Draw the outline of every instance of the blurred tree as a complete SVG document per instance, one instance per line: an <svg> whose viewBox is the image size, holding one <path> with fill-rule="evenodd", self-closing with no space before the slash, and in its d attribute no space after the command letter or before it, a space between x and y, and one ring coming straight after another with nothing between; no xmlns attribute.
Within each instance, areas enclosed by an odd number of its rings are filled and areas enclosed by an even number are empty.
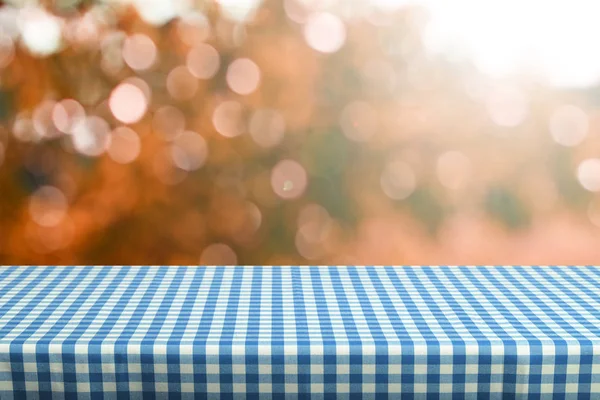
<svg viewBox="0 0 600 400"><path fill-rule="evenodd" d="M515 79L497 82L482 75L464 58L451 59L428 52L422 31L428 18L421 8L407 7L384 15L354 1L336 9L313 10L302 0L266 1L259 7L227 9L212 2L191 2L192 8L179 10L180 2L142 2L139 10L131 2L77 1L0 5L0 263L68 263L105 264L138 263L271 263L466 262L504 262L509 252L530 260L543 253L538 242L561 240L544 236L539 221L560 221L573 232L594 232L588 216L593 194L586 190L576 168L583 159L597 157L599 140L593 90L564 92ZM566 102L576 103L591 116L585 145L558 147L548 132L548 120L555 107ZM540 169L546 191L523 190L523 175ZM488 233L490 244L472 252L464 243L476 240L479 231ZM572 247L587 260L600 259L600 253L586 240L586 248ZM559 199L543 210L535 205L554 196ZM529 243L537 253L520 250L519 243ZM246 20L237 14L247 11Z"/></svg>

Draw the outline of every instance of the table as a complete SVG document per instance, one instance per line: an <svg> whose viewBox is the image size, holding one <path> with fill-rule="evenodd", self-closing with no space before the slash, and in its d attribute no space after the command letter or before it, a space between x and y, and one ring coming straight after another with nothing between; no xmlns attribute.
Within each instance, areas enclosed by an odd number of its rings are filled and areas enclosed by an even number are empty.
<svg viewBox="0 0 600 400"><path fill-rule="evenodd" d="M110 266L86 267L12 267L0 268L0 399L47 398L107 399L120 398L363 398L437 398L447 399L503 398L561 398L600 399L600 267L161 267Z"/></svg>

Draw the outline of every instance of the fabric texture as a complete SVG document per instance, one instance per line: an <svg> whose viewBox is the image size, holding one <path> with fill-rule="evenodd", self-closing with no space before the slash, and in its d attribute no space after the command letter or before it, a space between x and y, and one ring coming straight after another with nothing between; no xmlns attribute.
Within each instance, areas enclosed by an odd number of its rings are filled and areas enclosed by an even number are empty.
<svg viewBox="0 0 600 400"><path fill-rule="evenodd" d="M477 399L535 398L600 399L600 267L263 267L15 267L0 268L0 400L31 398L84 399L149 398L189 399L196 398L337 398Z"/></svg>

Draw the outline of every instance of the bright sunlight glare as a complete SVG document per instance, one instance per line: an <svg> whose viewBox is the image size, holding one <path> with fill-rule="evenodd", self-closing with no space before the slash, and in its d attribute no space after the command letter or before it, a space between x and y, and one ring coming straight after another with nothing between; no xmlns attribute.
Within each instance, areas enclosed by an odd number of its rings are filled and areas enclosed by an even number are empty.
<svg viewBox="0 0 600 400"><path fill-rule="evenodd" d="M425 34L425 40L429 50L435 53L442 53L469 57L480 71L495 78L509 75L522 74L541 78L544 82L556 87L587 87L600 81L600 54L594 46L600 36L600 24L596 21L600 11L600 0L590 0L421 0L415 2L423 4L429 11L430 17Z"/></svg>

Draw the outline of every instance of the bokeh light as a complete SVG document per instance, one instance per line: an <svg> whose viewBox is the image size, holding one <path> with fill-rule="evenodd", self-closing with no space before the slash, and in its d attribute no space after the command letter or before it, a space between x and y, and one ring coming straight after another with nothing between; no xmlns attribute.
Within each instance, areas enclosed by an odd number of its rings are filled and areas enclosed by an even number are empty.
<svg viewBox="0 0 600 400"><path fill-rule="evenodd" d="M59 224L52 226L45 226L34 224L27 225L26 233L28 241L28 246L26 247L33 249L34 252L41 254L50 254L67 247L75 239L75 226L71 219L69 219L67 215Z"/></svg>
<svg viewBox="0 0 600 400"><path fill-rule="evenodd" d="M201 43L189 50L187 57L187 66L190 71L196 78L203 79L210 79L216 74L220 66L220 56L216 49L208 44Z"/></svg>
<svg viewBox="0 0 600 400"><path fill-rule="evenodd" d="M217 3L220 5L223 15L232 20L238 22L243 22L250 21L254 16L258 8L262 2L262 0L217 0Z"/></svg>
<svg viewBox="0 0 600 400"><path fill-rule="evenodd" d="M123 80L120 84L127 84L132 85L138 88L143 94L145 98L147 103L150 103L152 98L152 89L148 83L143 79L138 77L132 76L134 77L129 77Z"/></svg>
<svg viewBox="0 0 600 400"><path fill-rule="evenodd" d="M62 221L66 214L68 207L66 196L57 188L52 186L43 186L37 190L31 197L29 205L29 211L32 219L41 226L48 227L56 226Z"/></svg>
<svg viewBox="0 0 600 400"><path fill-rule="evenodd" d="M587 135L589 127L589 122L588 117L584 111L573 105L563 105L554 111L550 119L549 124L550 133L555 141L559 144L570 147L579 145L584 140Z"/></svg>
<svg viewBox="0 0 600 400"><path fill-rule="evenodd" d="M74 124L72 130L72 139L74 147L81 154L92 157L98 156L105 152L109 143L110 125L103 119L97 116L81 117Z"/></svg>
<svg viewBox="0 0 600 400"><path fill-rule="evenodd" d="M596 158L592 158L584 160L580 163L577 169L577 176L580 183L586 190L593 192L600 192L600 159Z"/></svg>
<svg viewBox="0 0 600 400"><path fill-rule="evenodd" d="M109 106L115 118L124 123L132 124L138 122L145 114L148 106L146 96L140 88L130 83L122 83L113 90L110 96L109 102Z"/></svg>
<svg viewBox="0 0 600 400"><path fill-rule="evenodd" d="M31 119L23 115L18 115L15 119L12 129L13 134L19 141L26 142L33 141L37 141L39 138L35 132Z"/></svg>
<svg viewBox="0 0 600 400"><path fill-rule="evenodd" d="M131 69L140 71L149 69L156 62L157 54L157 48L151 38L146 35L138 33L130 36L125 39L123 43L122 55L123 59Z"/></svg>
<svg viewBox="0 0 600 400"><path fill-rule="evenodd" d="M310 10L304 4L301 0L283 0L283 4L284 10L288 18L293 21L297 23L301 24L305 23L310 13Z"/></svg>
<svg viewBox="0 0 600 400"><path fill-rule="evenodd" d="M310 15L305 24L304 29L304 36L306 41L309 46L318 51L324 53L333 53L338 51L344 44L346 40L346 28L342 21L336 16L332 14L324 12L317 12Z"/></svg>
<svg viewBox="0 0 600 400"><path fill-rule="evenodd" d="M417 182L415 174L410 166L404 161L395 159L387 163L381 175L380 182L383 192L392 199L397 200L401 200L405 199L412 194L416 187Z"/></svg>
<svg viewBox="0 0 600 400"><path fill-rule="evenodd" d="M71 134L74 123L85 116L85 111L82 105L74 99L64 99L54 105L52 112L52 120L56 129L65 134Z"/></svg>
<svg viewBox="0 0 600 400"><path fill-rule="evenodd" d="M211 25L209 20L203 13L196 11L191 11L182 15L177 24L177 32L181 40L189 46L196 46L207 40L211 35Z"/></svg>
<svg viewBox="0 0 600 400"><path fill-rule="evenodd" d="M94 47L97 45L96 38L100 35L101 23L96 17L93 12L87 12L78 18L75 18L67 21L64 30L65 39L75 46L88 47Z"/></svg>
<svg viewBox="0 0 600 400"><path fill-rule="evenodd" d="M14 6L10 4L0 8L0 26L2 26L2 32L13 40L17 39L20 33L20 12L22 9L17 8L18 6Z"/></svg>
<svg viewBox="0 0 600 400"><path fill-rule="evenodd" d="M43 57L48 56L58 51L61 45L62 32L61 21L56 17L40 8L25 8L21 10L18 20L20 24L21 38L24 45L32 54Z"/></svg>
<svg viewBox="0 0 600 400"><path fill-rule="evenodd" d="M206 247L202 252L200 259L200 264L207 265L237 265L237 257L234 251L228 245L221 243L215 243Z"/></svg>
<svg viewBox="0 0 600 400"><path fill-rule="evenodd" d="M217 105L212 116L212 123L217 132L226 137L234 137L244 133L244 131L241 119L242 119L243 107L239 102L230 100L231 101L224 101Z"/></svg>
<svg viewBox="0 0 600 400"><path fill-rule="evenodd" d="M41 103L35 108L33 112L32 117L33 126L38 136L47 138L51 137L56 136L55 128L52 119L54 108L56 104L53 100L48 100Z"/></svg>
<svg viewBox="0 0 600 400"><path fill-rule="evenodd" d="M136 7L139 14L143 20L152 25L161 26L169 22L177 16L187 12L191 4L191 2L187 0L133 0L132 2Z"/></svg>
<svg viewBox="0 0 600 400"><path fill-rule="evenodd" d="M281 160L273 169L271 175L271 185L274 192L280 197L284 199L293 199L302 195L305 190L308 183L308 179L306 171L302 165L293 160Z"/></svg>
<svg viewBox="0 0 600 400"><path fill-rule="evenodd" d="M182 101L189 100L196 94L199 85L197 79L191 73L186 66L178 66L169 72L166 83L169 94L171 95L173 99Z"/></svg>
<svg viewBox="0 0 600 400"><path fill-rule="evenodd" d="M171 148L174 164L180 168L187 171L192 171L201 167L204 163L206 159L208 151L208 147L206 142L203 137L196 133L191 131L185 131L176 137L174 140Z"/></svg>
<svg viewBox="0 0 600 400"><path fill-rule="evenodd" d="M122 126L114 129L110 136L110 144L107 150L109 156L116 162L122 164L127 164L133 162L138 156L141 150L141 142L137 133L133 130L127 127Z"/></svg>
<svg viewBox="0 0 600 400"><path fill-rule="evenodd" d="M271 109L259 109L254 112L250 118L248 130L254 141L259 145L263 147L268 148L275 146L281 142L284 136L285 130L285 120L281 114L275 110Z"/></svg>
<svg viewBox="0 0 600 400"><path fill-rule="evenodd" d="M243 95L247 95L255 91L259 84L261 76L259 67L251 60L246 58L241 58L233 61L229 66L227 70L227 75L226 77L228 85L233 92Z"/></svg>

